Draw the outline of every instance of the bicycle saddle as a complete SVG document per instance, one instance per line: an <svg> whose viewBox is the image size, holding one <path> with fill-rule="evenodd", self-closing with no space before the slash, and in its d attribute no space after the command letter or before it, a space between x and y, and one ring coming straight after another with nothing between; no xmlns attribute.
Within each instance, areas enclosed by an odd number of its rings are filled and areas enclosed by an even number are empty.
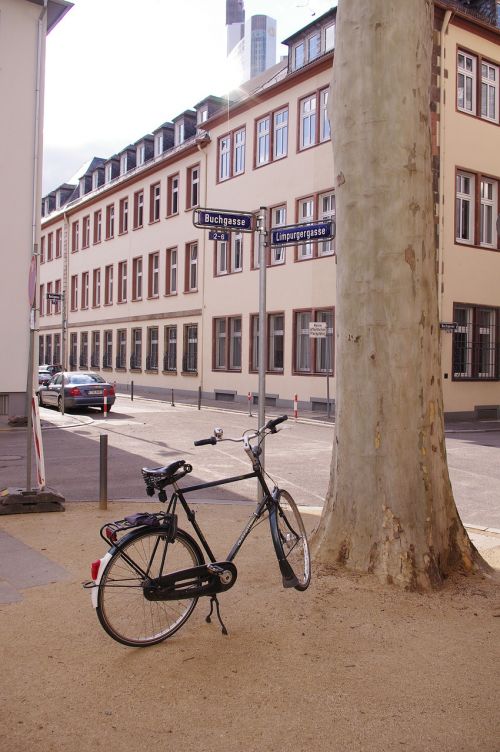
<svg viewBox="0 0 500 752"><path fill-rule="evenodd" d="M154 468L142 468L141 472L146 485L150 486L152 485L158 488L163 488L167 485L181 478L192 471L192 466L183 460L178 460L167 466Z"/></svg>

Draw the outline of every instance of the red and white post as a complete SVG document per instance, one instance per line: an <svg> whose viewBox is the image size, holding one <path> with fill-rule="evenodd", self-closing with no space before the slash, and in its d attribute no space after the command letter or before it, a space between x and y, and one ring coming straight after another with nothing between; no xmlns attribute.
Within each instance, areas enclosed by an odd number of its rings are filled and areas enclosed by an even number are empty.
<svg viewBox="0 0 500 752"><path fill-rule="evenodd" d="M247 396L248 402L248 413L250 417L252 417L252 413L251 404L252 397L251 392L248 392L248 398Z"/></svg>
<svg viewBox="0 0 500 752"><path fill-rule="evenodd" d="M296 394L294 394L294 419L297 420L298 416L298 395Z"/></svg>
<svg viewBox="0 0 500 752"><path fill-rule="evenodd" d="M33 395L32 400L32 427L35 452L35 458L37 481L39 491L44 491L46 484L45 468L42 436L40 419L37 401Z"/></svg>

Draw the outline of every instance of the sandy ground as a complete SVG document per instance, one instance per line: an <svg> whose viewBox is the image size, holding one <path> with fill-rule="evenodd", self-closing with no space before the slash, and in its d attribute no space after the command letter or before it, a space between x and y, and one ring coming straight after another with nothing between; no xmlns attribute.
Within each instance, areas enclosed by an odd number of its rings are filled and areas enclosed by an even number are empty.
<svg viewBox="0 0 500 752"><path fill-rule="evenodd" d="M64 514L20 515L0 518L0 528L68 570L67 580L23 589L21 602L0 606L1 668L0 692L2 752L85 752L92 750L206 750L210 752L355 751L500 752L499 682L500 648L500 586L486 579L459 577L438 594L422 595L381 588L372 578L316 572L308 592L283 590L266 523L258 527L237 558L238 580L234 588L219 598L230 636L223 636L217 623L205 624L209 601L202 598L187 625L170 640L148 649L131 649L114 642L102 630L81 582L89 578L89 564L106 550L97 533L102 522L139 510L137 504L113 504L108 512L100 512L95 504L69 504ZM199 506L199 519L223 558L251 510L241 505ZM485 554L500 568L500 546ZM318 518L308 513L304 519L311 530Z"/></svg>

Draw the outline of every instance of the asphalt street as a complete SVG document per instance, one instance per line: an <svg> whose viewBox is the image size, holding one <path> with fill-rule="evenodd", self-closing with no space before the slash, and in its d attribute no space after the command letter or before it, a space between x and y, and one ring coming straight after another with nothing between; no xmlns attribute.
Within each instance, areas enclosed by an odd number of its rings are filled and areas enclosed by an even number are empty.
<svg viewBox="0 0 500 752"><path fill-rule="evenodd" d="M69 501L95 501L99 496L99 436L108 435L108 499L114 500L146 499L140 467L163 465L182 457L194 466L189 482L207 481L248 472L248 461L240 444L226 442L215 446L193 447L193 440L211 436L214 426L222 426L225 436L239 436L244 429L256 426L256 418L242 412L205 406L200 411L191 405L171 405L164 402L120 396L108 417L90 410L60 416L55 410L41 408L47 485L60 493ZM464 524L469 526L500 529L500 423L453 424L448 428L446 442L449 468L456 502ZM290 419L280 433L266 441L266 468L275 481L289 489L299 504L321 506L327 488L334 428L331 422ZM0 431L0 488L26 486L26 439L24 429L14 428ZM256 482L251 480L202 493L207 500L253 500L256 496Z"/></svg>

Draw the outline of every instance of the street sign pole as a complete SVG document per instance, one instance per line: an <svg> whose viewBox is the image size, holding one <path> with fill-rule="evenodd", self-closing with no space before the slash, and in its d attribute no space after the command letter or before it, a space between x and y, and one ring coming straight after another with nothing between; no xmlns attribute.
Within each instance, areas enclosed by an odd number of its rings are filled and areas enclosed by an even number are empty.
<svg viewBox="0 0 500 752"><path fill-rule="evenodd" d="M66 360L66 294L64 289L61 294L62 296L61 300L62 320L61 325L62 329L61 334L62 340L61 344L62 376L61 392L62 398L62 415L65 414L65 382Z"/></svg>
<svg viewBox="0 0 500 752"><path fill-rule="evenodd" d="M267 331L266 320L266 229L265 224L266 208L261 206L258 217L259 249L259 341L258 354L259 360L258 383L258 427L262 427L265 422L265 386L266 364ZM262 450L261 461L264 470L265 464L265 442L262 441L261 446ZM262 496L262 491L259 484L258 490L260 499Z"/></svg>
<svg viewBox="0 0 500 752"><path fill-rule="evenodd" d="M326 384L327 406L327 416L328 420L331 416L330 399L329 379L330 369L330 345L328 333L328 329L327 327L326 342Z"/></svg>

